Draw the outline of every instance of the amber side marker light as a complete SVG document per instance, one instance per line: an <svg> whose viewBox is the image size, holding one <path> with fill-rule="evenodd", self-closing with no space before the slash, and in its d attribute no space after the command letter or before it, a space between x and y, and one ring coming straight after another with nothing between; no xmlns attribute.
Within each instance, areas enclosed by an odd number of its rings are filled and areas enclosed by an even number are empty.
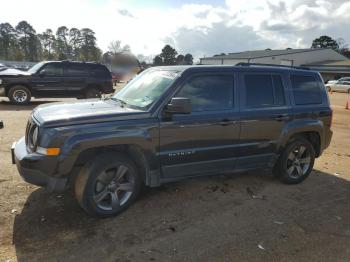
<svg viewBox="0 0 350 262"><path fill-rule="evenodd" d="M47 148L37 147L37 153L49 156L55 156L59 155L60 151L60 148Z"/></svg>

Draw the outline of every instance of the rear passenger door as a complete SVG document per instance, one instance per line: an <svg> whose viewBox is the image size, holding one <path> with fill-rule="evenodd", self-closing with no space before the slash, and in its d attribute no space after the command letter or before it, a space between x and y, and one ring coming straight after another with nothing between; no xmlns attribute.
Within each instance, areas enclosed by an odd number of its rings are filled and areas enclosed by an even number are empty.
<svg viewBox="0 0 350 262"><path fill-rule="evenodd" d="M64 75L65 89L67 93L72 94L79 94L85 89L86 85L86 80L89 75L89 71L88 67L82 64L67 63L64 67Z"/></svg>
<svg viewBox="0 0 350 262"><path fill-rule="evenodd" d="M284 126L290 119L292 115L289 100L286 94L286 76L282 74L278 74L265 72L254 72L250 73L240 73L240 107L241 113L240 156L237 162L237 169L244 169L251 168L266 167L273 163L276 156L279 140L282 135Z"/></svg>

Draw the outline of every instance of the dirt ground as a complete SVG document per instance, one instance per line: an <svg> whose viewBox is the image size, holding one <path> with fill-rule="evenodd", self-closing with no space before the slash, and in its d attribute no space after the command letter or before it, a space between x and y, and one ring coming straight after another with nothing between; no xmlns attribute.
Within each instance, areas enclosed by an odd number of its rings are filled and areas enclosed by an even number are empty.
<svg viewBox="0 0 350 262"><path fill-rule="evenodd" d="M331 145L316 162L314 170L308 179L300 185L290 186L282 184L273 178L270 172L255 172L189 180L170 184L154 189L146 189L135 204L123 214L111 219L94 219L87 216L79 207L71 193L56 194L26 183L20 178L15 167L10 162L10 145L24 134L26 122L32 109L46 100L35 101L28 106L19 107L9 104L6 99L0 99L0 116L6 127L0 131L0 261L350 261L350 110L344 110L346 95L333 93L331 99L334 110L333 130L334 134Z"/></svg>

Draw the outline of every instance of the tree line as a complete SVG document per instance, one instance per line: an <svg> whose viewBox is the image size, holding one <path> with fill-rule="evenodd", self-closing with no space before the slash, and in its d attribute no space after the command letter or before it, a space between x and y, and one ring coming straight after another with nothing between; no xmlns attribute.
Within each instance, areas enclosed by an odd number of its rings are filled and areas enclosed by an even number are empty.
<svg viewBox="0 0 350 262"><path fill-rule="evenodd" d="M110 64L119 64L123 65L137 62L144 65L153 63L155 65L189 65L193 64L193 57L191 54L179 55L175 49L168 45L163 48L161 54L153 57L140 54L135 57L132 53L129 45L122 45L121 41L112 41L109 46L107 52L103 53L97 45L96 37L94 31L88 28L79 29L77 28L68 28L65 26L59 26L55 32L51 29L47 29L41 33L37 33L33 26L26 21L21 21L15 27L8 23L0 23L0 60L17 61L26 61L35 62L45 60L65 60L88 61L97 61Z"/></svg>
<svg viewBox="0 0 350 262"><path fill-rule="evenodd" d="M37 33L35 29L26 21L21 21L14 27L8 23L0 23L0 60L21 61L32 61L34 62L44 60L63 60L68 59L86 61L99 61L102 53L100 49L97 47L95 34L94 31L88 28L79 29L75 28L68 28L64 26L59 27L55 33L50 29L48 29L41 33Z"/></svg>
<svg viewBox="0 0 350 262"><path fill-rule="evenodd" d="M169 45L165 45L160 54L155 56L153 62L153 64L157 66L164 65L192 65L193 63L193 56L189 53L184 55L180 54L178 54L176 50L172 47Z"/></svg>
<svg viewBox="0 0 350 262"><path fill-rule="evenodd" d="M132 61L136 60L142 64L148 64L152 63L157 66L164 65L193 65L193 56L189 53L184 55L177 52L174 48L169 45L164 46L161 53L152 58L140 54L136 57L132 55L129 45L122 45L120 41L112 41L107 52L103 53L97 45L96 39L94 31L88 28L76 29L78 28L68 28L65 26L61 26L54 32L50 28L41 33L37 33L35 29L26 21L21 21L14 27L8 23L0 23L0 60L19 61L29 61L33 62L45 60L60 60L95 61L101 61L105 63L117 63L126 64L130 63L130 56ZM311 48L332 48L350 59L350 50L344 40L340 38L336 40L326 35L316 38L312 43ZM224 53L219 54L224 56ZM126 56L120 54L127 54Z"/></svg>
<svg viewBox="0 0 350 262"><path fill-rule="evenodd" d="M325 35L323 35L313 40L311 47L312 48L330 48L349 58L350 58L350 50L348 46L343 38L334 39L329 36Z"/></svg>

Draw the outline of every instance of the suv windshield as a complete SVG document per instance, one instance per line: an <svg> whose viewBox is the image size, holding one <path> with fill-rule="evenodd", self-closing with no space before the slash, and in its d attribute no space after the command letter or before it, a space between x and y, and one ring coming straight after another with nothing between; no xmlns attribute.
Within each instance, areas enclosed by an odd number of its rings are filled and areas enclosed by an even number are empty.
<svg viewBox="0 0 350 262"><path fill-rule="evenodd" d="M32 74L33 74L37 72L44 64L46 62L40 62L36 64L27 71Z"/></svg>
<svg viewBox="0 0 350 262"><path fill-rule="evenodd" d="M45 64L45 62L41 62L39 63L38 63L34 65L30 68L28 70L29 73L34 74Z"/></svg>
<svg viewBox="0 0 350 262"><path fill-rule="evenodd" d="M179 75L180 71L157 69L150 69L145 71L141 74L135 78L129 83L120 91L116 95L111 98L117 100L121 102L126 105L128 105L146 110L156 101L160 98L160 97L170 86L174 82L175 78Z"/></svg>

